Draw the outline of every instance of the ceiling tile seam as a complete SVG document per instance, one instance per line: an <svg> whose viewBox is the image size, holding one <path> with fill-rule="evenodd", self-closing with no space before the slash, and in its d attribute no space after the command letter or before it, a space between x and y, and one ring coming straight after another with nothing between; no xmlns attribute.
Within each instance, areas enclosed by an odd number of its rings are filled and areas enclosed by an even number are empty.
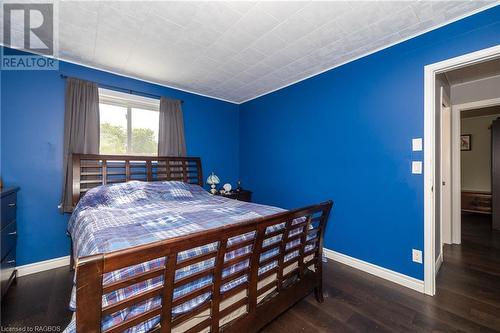
<svg viewBox="0 0 500 333"><path fill-rule="evenodd" d="M410 6L408 6L413 14L414 15L417 17L418 22L423 22L420 17L416 11L414 6L408 5Z"/></svg>
<svg viewBox="0 0 500 333"><path fill-rule="evenodd" d="M453 23L460 20L497 6L500 4L500 0L497 0L485 6L464 14L457 16L457 17L444 22L402 39L380 47L374 50L368 52L356 57L345 61L298 80L292 82L275 89L268 92L263 93L251 98L244 100L235 102L239 104L243 104L250 101L283 89L290 86L326 72L362 58L378 52L419 36Z"/></svg>
<svg viewBox="0 0 500 333"><path fill-rule="evenodd" d="M131 58L133 52L133 48L131 48L127 53L127 55L123 63L123 70L125 71L128 66L128 64ZM137 38L133 41L138 42ZM132 44L134 45L138 45L138 43L136 44ZM142 38L142 35L141 36Z"/></svg>
<svg viewBox="0 0 500 333"><path fill-rule="evenodd" d="M128 62L129 62L133 52L132 50L135 48L131 48L129 51L123 66L124 67L122 70L126 71L128 66ZM155 15L151 13L152 7L148 7L146 13L145 12L145 17L149 18L149 15ZM161 18L181 28L185 28L177 24L177 23L165 18ZM143 31L144 27L144 24L143 27L141 30L140 34L142 39L144 40L144 36L145 32ZM136 38L136 40L139 44L139 42ZM143 20L143 24L144 22L146 20Z"/></svg>
<svg viewBox="0 0 500 333"><path fill-rule="evenodd" d="M300 12L312 4L310 3L305 6L299 9L273 28L251 43L254 44L260 40L271 33L276 29L287 22L290 18L292 16ZM307 37L307 36L311 34L317 30L324 27L328 22L319 25L305 35L298 39L297 41ZM311 50L310 52L300 58L296 59L291 63L289 65L312 54L315 51ZM266 60L265 59L269 57L267 57L262 59L250 67L247 71ZM285 43L287 48L294 43L288 43L279 36L275 37L279 39ZM335 18L338 19L347 14L345 12ZM263 9L261 9L274 18L279 21L277 18ZM276 69L264 76L268 76L273 73L279 69ZM243 50L246 50L252 46L249 46ZM324 45L326 46L330 44ZM282 66L285 67L287 66Z"/></svg>
<svg viewBox="0 0 500 333"><path fill-rule="evenodd" d="M220 34L211 44L209 47L204 47L203 51L194 59L192 63L194 63L198 60L204 56L215 61L217 60L211 58L211 57L206 55L206 50L208 49L217 43L227 32L231 30L231 26L224 31L225 32L218 31ZM232 24L232 27L236 26L236 24L242 20L245 15L247 15L249 11L245 13L241 13L231 8L225 4L221 4L224 6L229 9L239 13L240 15L239 19ZM221 64L220 66L216 67L216 69L221 70L223 70L224 65ZM243 49L243 51L249 48L248 46L247 48ZM195 22L199 23L201 23L195 20L194 20ZM237 54L242 52L242 51L235 53ZM186 27L182 27L183 29ZM235 103L237 102L232 102Z"/></svg>
<svg viewBox="0 0 500 333"><path fill-rule="evenodd" d="M221 5L227 9L239 15L240 15L240 17L237 21L233 23L232 26L234 26L236 22L237 22L246 14L242 14L230 7L225 3L223 2L219 4ZM220 35L224 34L231 29L231 26L229 27L223 31L218 31L222 34ZM211 1L205 1L208 3ZM198 23L200 23L199 21Z"/></svg>
<svg viewBox="0 0 500 333"><path fill-rule="evenodd" d="M227 32L231 30L231 27L227 29L222 33L212 42L211 46L204 49L195 59L195 61L199 59L203 56L207 56L205 54L206 50L216 44ZM232 27L236 26L248 13L249 11L245 13L244 14L240 13L241 15L239 19L232 24ZM219 69L223 69L222 67L224 66L222 63L221 65L216 68ZM241 51L239 52L235 53L237 54L243 52ZM224 4L222 5L227 6L225 7L229 8L228 6ZM207 57L213 60L215 60L208 56ZM235 10L231 8L230 8L231 10ZM244 49L245 51L248 47Z"/></svg>
<svg viewBox="0 0 500 333"><path fill-rule="evenodd" d="M97 13L97 23L95 27L95 34L94 39L92 57L91 55L92 62L95 62L96 52L98 36L98 29L100 17L100 13L101 11L99 10L101 5L100 3L99 6ZM59 19L60 21L60 18Z"/></svg>
<svg viewBox="0 0 500 333"><path fill-rule="evenodd" d="M332 21L321 24L317 26L312 30L305 35L298 39L299 40L306 38L311 34L327 25L329 23L334 22ZM299 58L294 60L294 61L286 66L291 65L301 60L309 56L315 52L312 49L311 51ZM346 36L351 36L359 32L360 30L349 32L345 31L340 27L339 27ZM383 18L381 18L370 24L366 29L368 29L379 23L383 21ZM311 3L301 8L291 15L290 16L294 15L301 12L308 7ZM347 11L343 13L334 19L337 20L348 14ZM271 33L275 28L278 28L281 24L272 29L265 34ZM323 46L320 49L334 43L339 42L337 41L330 43ZM348 53L353 53L358 50L364 47L360 47ZM277 70L277 68L265 76L269 76ZM351 4L349 9L353 10L355 9ZM282 22L285 23L290 19L288 18ZM382 37L375 41L377 41L382 39L386 37ZM400 9L397 13L402 11L405 9ZM287 47L294 44L287 44ZM279 36L277 37L282 39ZM264 61L264 59L260 61ZM298 75L301 73L297 74Z"/></svg>
<svg viewBox="0 0 500 333"><path fill-rule="evenodd" d="M274 73L280 69L284 67L291 66L296 63L297 63L306 58L312 55L316 51L320 50L330 45L331 44L337 43L339 41L336 41L325 45L320 48L313 50L310 51L304 55L294 60L289 64L276 69L264 76L265 77L270 76ZM308 38L308 34L309 35L320 28L324 26L322 25L303 36L299 39L297 40L301 40L305 38ZM353 53L357 50L362 49L362 47L360 47L356 49L348 53ZM353 35L357 32L353 32L352 35ZM300 76L300 73L296 74ZM378 40L384 38L386 37L383 37ZM371 24L368 28L372 26Z"/></svg>
<svg viewBox="0 0 500 333"><path fill-rule="evenodd" d="M203 47L203 50L199 54L196 58L190 63L193 64L203 56L205 55L207 49L208 49L216 43L226 32L230 30L230 28L228 28L223 31L217 30L220 34L214 42L212 42L211 46L207 47ZM182 26L177 23L172 21L167 18L161 17L161 19L173 24L179 27L183 30L185 30L187 26ZM238 12L239 15L240 13L240 18L233 25L237 23L243 16L245 15ZM222 4L222 5L230 10L234 10L226 5L227 4ZM201 22L200 22L195 19L192 20L195 22L201 24ZM216 68L219 69L223 66L220 66ZM151 9L148 9L149 14ZM215 59L213 59L207 56L209 58L213 60ZM205 95L203 96L207 96L209 95ZM156 16L155 14L152 15Z"/></svg>
<svg viewBox="0 0 500 333"><path fill-rule="evenodd" d="M290 17L300 12L312 4L308 3L307 5L301 8L294 12L285 20L281 21L270 13L263 9L262 10L280 22L280 23L265 33L257 39L251 43L254 44L266 36L267 36L284 24L290 20ZM308 35L325 26L328 22L323 23L323 24L316 26L313 30L309 31L305 36L304 34L301 38L297 39L300 40L307 37ZM279 36L275 37L281 40L287 44L285 48L294 44L292 43L288 43ZM250 68L255 66L263 62L267 57L266 57L250 67ZM298 59L301 59L311 54L314 51L309 51L311 52ZM345 15L347 13L342 13L337 19ZM249 46L243 50L246 50L251 47ZM298 60L297 58L294 62ZM272 73L267 74L266 76Z"/></svg>
<svg viewBox="0 0 500 333"><path fill-rule="evenodd" d="M316 50L312 50L303 56L296 59L288 65L277 68L271 72L258 79L262 79L264 77L269 77L280 69L284 67L291 66L296 63L312 55L316 51L328 46L339 41L336 41L331 43L327 44ZM306 38L311 34L323 27L329 23L324 23L318 26L305 35L300 38L299 40ZM384 20L380 19L371 24L365 29L368 29L378 23ZM348 36L355 35L360 30L349 33L342 31ZM350 53L354 53L358 50L362 49L364 47L361 46L349 52ZM373 42L378 41L387 37L387 36L378 39ZM305 8L305 7L297 11L298 13ZM399 33L394 31L390 36L394 34ZM258 64L266 59L263 59L256 64ZM343 13L339 18L346 14L347 13ZM297 74L298 75L307 71L307 70ZM291 43L287 46L292 45ZM401 11L404 9L400 10Z"/></svg>
<svg viewBox="0 0 500 333"><path fill-rule="evenodd" d="M378 24L384 21L384 18L379 18L379 19L370 24L366 27L360 30L354 31L349 33L344 31L347 35L345 36L349 37L354 35L360 31L365 30L367 30L374 27ZM404 11L406 9L404 8L398 11L394 14L393 15L395 16ZM414 14L418 21L418 23L422 23L422 22L418 17L418 16ZM388 36L383 36L373 42L386 38ZM351 51L351 53L362 48L363 47L360 47L356 49ZM400 33L396 31L389 35L389 36L395 33ZM411 5L406 7L411 9Z"/></svg>
<svg viewBox="0 0 500 333"><path fill-rule="evenodd" d="M276 26L276 27L289 20L290 17L298 13L306 8L311 5L312 2L310 0L305 6L296 10L289 15L288 18L282 21L271 13L266 10L263 8L261 8L265 13L271 16L277 20L278 22L282 22ZM274 28L271 30L270 30L271 32Z"/></svg>
<svg viewBox="0 0 500 333"><path fill-rule="evenodd" d="M288 20L289 19L283 20L285 21L280 21L270 14L266 12L266 13L274 18L279 22L281 22L270 30L261 35L260 37L252 41L250 45L249 45L245 48L239 52L237 54L241 53L251 48L251 45L256 43L261 40L266 36L267 36L274 30L282 24ZM250 66L249 70L250 69L255 66L264 61L267 57L266 55L266 58L264 58L260 60L251 66ZM285 43L286 43L281 37L277 36L275 37L277 38ZM248 71L248 69L244 70L247 71ZM235 25L237 23L236 21ZM240 19L241 20L243 17Z"/></svg>
<svg viewBox="0 0 500 333"><path fill-rule="evenodd" d="M172 21L167 18L161 17L161 19L173 24L184 30L187 27L179 25L175 22ZM194 63L201 58L209 47L205 47L201 53L192 61L192 65ZM219 31L220 35L212 44L212 45L216 43L226 32L230 30L230 27L223 32ZM214 96L208 95L201 93L197 93L196 94L207 97L216 98ZM195 93L194 91L184 89L180 88L176 88L174 89L178 89L182 91L186 91L191 93ZM165 83L161 83L162 86L165 86L171 88L176 87L173 85L166 85ZM218 99L229 102L234 103L236 103L234 101L230 101L226 99L222 98L217 98ZM158 82L149 80L148 82L151 82L157 84L161 84ZM224 6L231 10L233 10L227 6L225 4L221 4ZM195 19L194 18L194 22L201 23ZM243 15L244 14L240 14L240 20ZM220 66L216 68L219 69L223 66ZM151 9L148 9L149 14ZM207 57L211 59L213 58ZM130 77L134 77L136 76L132 76ZM157 15L152 14L155 16ZM124 66L127 67L127 65Z"/></svg>

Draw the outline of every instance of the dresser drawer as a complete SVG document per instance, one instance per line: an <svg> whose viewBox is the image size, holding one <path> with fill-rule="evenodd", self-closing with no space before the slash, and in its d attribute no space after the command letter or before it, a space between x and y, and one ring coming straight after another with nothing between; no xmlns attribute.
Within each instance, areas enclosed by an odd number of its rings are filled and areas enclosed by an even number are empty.
<svg viewBox="0 0 500 333"><path fill-rule="evenodd" d="M16 219L16 214L17 196L16 192L14 192L9 194L2 197L1 200L1 227L2 229L10 223Z"/></svg>
<svg viewBox="0 0 500 333"><path fill-rule="evenodd" d="M3 260L6 255L13 249L15 249L17 237L16 221L12 222L3 229L2 228L1 235L1 260Z"/></svg>
<svg viewBox="0 0 500 333"><path fill-rule="evenodd" d="M462 211L467 212L486 214L491 214L492 210L492 197L491 193L485 192L462 191L461 200L461 207Z"/></svg>
<svg viewBox="0 0 500 333"><path fill-rule="evenodd" d="M1 295L3 296L15 276L15 269L16 265L15 256L15 248L9 252L5 258L1 261L0 268L1 290Z"/></svg>

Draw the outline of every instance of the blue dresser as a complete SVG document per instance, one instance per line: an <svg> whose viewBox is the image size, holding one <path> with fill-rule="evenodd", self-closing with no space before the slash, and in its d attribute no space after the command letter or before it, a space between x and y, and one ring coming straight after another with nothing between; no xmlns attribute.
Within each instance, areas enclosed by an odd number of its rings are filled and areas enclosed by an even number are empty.
<svg viewBox="0 0 500 333"><path fill-rule="evenodd" d="M5 188L1 190L1 267L0 271L1 283L1 295L3 296L7 291L9 287L16 277L16 253L17 231L16 221L17 199L17 192L20 188Z"/></svg>

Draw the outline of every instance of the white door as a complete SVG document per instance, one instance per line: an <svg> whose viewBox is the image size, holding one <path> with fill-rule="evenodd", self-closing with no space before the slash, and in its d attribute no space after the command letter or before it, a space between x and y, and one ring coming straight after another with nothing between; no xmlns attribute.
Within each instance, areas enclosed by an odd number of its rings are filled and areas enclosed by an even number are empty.
<svg viewBox="0 0 500 333"><path fill-rule="evenodd" d="M442 104L441 111L441 224L442 222L441 235L442 243L451 244L452 242L452 199L451 176L452 178L451 161L452 152L451 145L451 109L449 105L449 101L442 89L441 98Z"/></svg>

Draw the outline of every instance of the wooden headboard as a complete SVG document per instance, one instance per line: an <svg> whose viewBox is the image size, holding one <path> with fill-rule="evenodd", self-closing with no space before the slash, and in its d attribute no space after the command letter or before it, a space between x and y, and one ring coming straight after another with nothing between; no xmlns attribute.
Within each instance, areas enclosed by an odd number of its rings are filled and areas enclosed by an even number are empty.
<svg viewBox="0 0 500 333"><path fill-rule="evenodd" d="M197 157L142 156L119 155L72 154L72 172L73 174L72 199L73 207L77 204L81 195L90 189L104 184L121 183L133 180L152 181L157 181L174 180L194 184L203 185L201 160Z"/></svg>

